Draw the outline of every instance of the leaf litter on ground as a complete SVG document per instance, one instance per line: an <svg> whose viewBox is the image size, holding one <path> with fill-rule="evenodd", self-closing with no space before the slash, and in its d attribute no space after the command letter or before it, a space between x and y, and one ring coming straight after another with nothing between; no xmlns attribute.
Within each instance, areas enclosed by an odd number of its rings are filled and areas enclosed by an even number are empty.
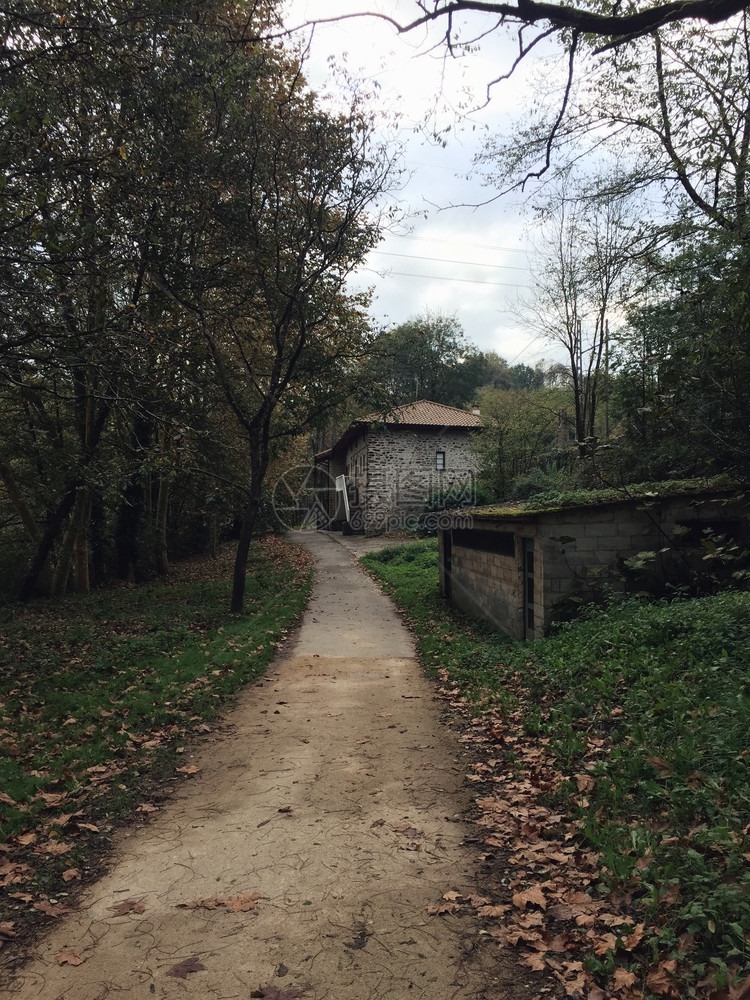
<svg viewBox="0 0 750 1000"><path fill-rule="evenodd" d="M64 900L76 885L93 877L114 824L123 821L147 822L174 783L197 773L197 766L179 760L190 744L215 737L211 721L240 687L260 677L302 611L310 588L312 560L304 550L272 535L253 545L248 570L245 613L233 616L228 610L234 552L228 545L217 558L195 558L174 564L165 580L5 608L0 616L0 888L5 889L0 908L0 927L12 927L14 933L0 934L0 948L16 944L34 923L67 912Z"/></svg>
<svg viewBox="0 0 750 1000"><path fill-rule="evenodd" d="M738 592L661 604L630 603L572 624L555 636L529 644L515 643L453 611L438 597L436 544L430 540L362 560L410 618L426 668L437 678L470 762L466 777L475 790L476 821L483 831L480 849L490 888L481 904L446 895L428 911L438 917L469 907L487 920L484 936L516 951L529 968L556 980L559 995L590 1000L634 1000L638 998L750 1000L750 806L748 732L750 728L750 594Z"/></svg>

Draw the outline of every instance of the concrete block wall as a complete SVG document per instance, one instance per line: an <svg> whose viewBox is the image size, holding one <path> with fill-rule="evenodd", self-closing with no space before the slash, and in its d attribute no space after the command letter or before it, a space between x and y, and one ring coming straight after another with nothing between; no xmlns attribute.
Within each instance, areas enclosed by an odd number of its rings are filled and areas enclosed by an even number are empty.
<svg viewBox="0 0 750 1000"><path fill-rule="evenodd" d="M483 531L514 532L516 554L509 556L457 545L451 546L451 600L469 614L486 619L515 638L524 638L522 539L534 539L535 565L534 636L546 633L561 599L607 585L615 589L623 588L622 561L643 551L660 552L675 536L676 525L689 525L699 532L702 525L718 526L731 521L740 527L741 541L750 542L750 523L747 503L694 497L679 497L648 503L627 501L602 507L543 512L528 517L492 520L475 518L474 527ZM671 579L676 567L676 557L670 551L656 560L652 568L657 578ZM443 537L440 551L445 551L447 543ZM443 594L446 586L443 572Z"/></svg>
<svg viewBox="0 0 750 1000"><path fill-rule="evenodd" d="M525 626L524 603L523 540L532 538L536 555L539 551L538 527L533 520L517 527L506 524L489 525L483 521L479 526L483 531L494 529L503 534L513 533L513 551L508 554L471 547L454 540L451 531L440 531L441 591L445 597L449 592L453 603L468 614L485 620L515 639L532 638L541 633L539 627L542 621L543 601L541 564L537 554L535 570L534 630L528 634ZM444 565L444 553L448 544L447 535L451 536L451 569L449 582Z"/></svg>
<svg viewBox="0 0 750 1000"><path fill-rule="evenodd" d="M556 515L544 515L542 537L544 577L544 621L547 626L552 618L555 604L575 590L585 590L588 585L607 585L618 591L626 586L622 574L622 561L644 551L658 552L675 539L675 526L700 520L710 523L733 517L741 519L743 513L722 503L694 503L680 498L671 501L651 504L646 508L639 502L617 504L593 511L560 512ZM658 580L668 578L674 567L674 556L668 553L653 562L653 572Z"/></svg>
<svg viewBox="0 0 750 1000"><path fill-rule="evenodd" d="M624 503L590 510L566 511L543 515L541 521L542 606L541 613L544 632L550 627L559 602L575 593L584 594L607 587L617 590L623 589L622 560L642 551L659 549L664 545L667 526L661 509L654 509L649 516L634 503Z"/></svg>
<svg viewBox="0 0 750 1000"><path fill-rule="evenodd" d="M499 629L516 638L524 638L522 612L523 608L522 573L516 556L508 556L455 546L452 549L450 590L452 602L471 616L483 618Z"/></svg>

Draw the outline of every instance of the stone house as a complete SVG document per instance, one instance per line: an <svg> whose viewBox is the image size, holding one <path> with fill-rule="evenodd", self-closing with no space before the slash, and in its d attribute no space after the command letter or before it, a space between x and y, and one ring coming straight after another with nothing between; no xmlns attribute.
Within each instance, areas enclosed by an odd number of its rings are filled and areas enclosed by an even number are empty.
<svg viewBox="0 0 750 1000"><path fill-rule="evenodd" d="M707 489L705 484L684 484L661 490L603 491L584 503L555 509L485 508L454 512L439 532L440 588L444 597L473 617L484 619L515 639L533 639L544 635L555 622L571 617L571 609L583 602L599 599L607 589L661 591L668 582L677 587L706 572L705 555L719 535L743 548L750 540L750 501L728 488ZM727 572L738 565L731 561L722 568Z"/></svg>
<svg viewBox="0 0 750 1000"><path fill-rule="evenodd" d="M371 414L355 420L330 449L315 456L318 477L317 495L324 512L324 526L341 528L345 531L376 535L393 529L415 527L427 496L440 489L459 487L468 503L473 501L478 464L472 448L472 437L480 426L479 414L426 400L421 400L394 408L385 414Z"/></svg>

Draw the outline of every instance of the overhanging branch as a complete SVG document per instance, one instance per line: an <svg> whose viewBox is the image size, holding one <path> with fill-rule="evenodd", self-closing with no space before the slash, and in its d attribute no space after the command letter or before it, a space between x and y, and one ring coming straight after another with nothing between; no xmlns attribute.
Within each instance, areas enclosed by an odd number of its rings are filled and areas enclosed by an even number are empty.
<svg viewBox="0 0 750 1000"><path fill-rule="evenodd" d="M459 13L476 12L491 14L509 21L530 24L545 22L559 29L576 29L581 33L602 36L617 37L623 40L641 35L673 22L694 19L718 23L745 9L748 5L742 0L670 0L627 13L602 14L582 7L556 4L537 0L519 0L515 3L497 2L490 0L454 0L423 14L406 26L397 26L401 34L433 21ZM619 4L615 3L612 10L617 10Z"/></svg>
<svg viewBox="0 0 750 1000"><path fill-rule="evenodd" d="M476 12L493 15L505 23L533 25L546 24L557 30L572 29L581 33L608 39L603 48L610 48L674 22L693 20L701 20L711 23L719 23L749 7L743 0L668 0L625 13L618 13L619 2L612 3L612 14L599 13L581 6L551 3L544 0L517 0L513 3L490 0L451 0L451 2L436 4L433 10L427 10L420 4L423 14L404 25L390 16L373 11L363 10L347 14L316 19L289 30L296 31L316 24L337 22L361 17L376 18L389 24L401 35L431 23L447 18L449 35L452 31L452 21L456 14Z"/></svg>

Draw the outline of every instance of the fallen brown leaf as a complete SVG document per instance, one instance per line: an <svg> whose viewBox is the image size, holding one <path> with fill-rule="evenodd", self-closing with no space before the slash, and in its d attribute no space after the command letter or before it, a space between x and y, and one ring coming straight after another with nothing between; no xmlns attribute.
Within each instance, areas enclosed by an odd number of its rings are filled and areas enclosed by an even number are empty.
<svg viewBox="0 0 750 1000"><path fill-rule="evenodd" d="M469 901L472 907L477 909L481 906L490 905L491 903L491 899L477 895L469 896Z"/></svg>
<svg viewBox="0 0 750 1000"><path fill-rule="evenodd" d="M65 801L68 797L68 793L53 793L39 792L34 796L34 800L42 800L47 807L55 807Z"/></svg>
<svg viewBox="0 0 750 1000"><path fill-rule="evenodd" d="M522 957L523 963L535 971L543 971L545 968L545 960L543 954L540 952L526 952Z"/></svg>
<svg viewBox="0 0 750 1000"><path fill-rule="evenodd" d="M72 966L78 966L82 964L86 961L86 957L83 957L72 951L61 951L54 957L57 964L61 966L65 964Z"/></svg>
<svg viewBox="0 0 750 1000"><path fill-rule="evenodd" d="M594 942L594 951L599 956L605 956L609 950L615 951L617 942L616 936L610 932L596 936L592 939Z"/></svg>
<svg viewBox="0 0 750 1000"><path fill-rule="evenodd" d="M73 849L73 845L65 842L51 840L36 846L34 853L39 854L61 855L67 853Z"/></svg>
<svg viewBox="0 0 750 1000"><path fill-rule="evenodd" d="M729 987L731 1000L750 1000L750 974L740 983Z"/></svg>
<svg viewBox="0 0 750 1000"><path fill-rule="evenodd" d="M407 821L395 824L391 824L391 829L395 832L400 833L410 839L413 839L417 837L423 836L423 831L420 831Z"/></svg>
<svg viewBox="0 0 750 1000"><path fill-rule="evenodd" d="M586 985L586 977L582 962L564 962L559 971L555 972L556 977L560 980L567 995L573 997L581 995Z"/></svg>
<svg viewBox="0 0 750 1000"><path fill-rule="evenodd" d="M633 933L623 939L623 946L625 950L630 951L637 947L643 938L644 934L644 924L640 922L634 929Z"/></svg>
<svg viewBox="0 0 750 1000"><path fill-rule="evenodd" d="M53 826L65 826L74 817L82 815L80 811L72 813L62 813L50 820L50 824Z"/></svg>
<svg viewBox="0 0 750 1000"><path fill-rule="evenodd" d="M649 756L644 759L653 766L658 771L662 772L662 774L666 774L670 772L670 766L662 756Z"/></svg>
<svg viewBox="0 0 750 1000"><path fill-rule="evenodd" d="M650 990L660 996L669 996L674 997L678 996L673 987L671 975L677 968L677 963L674 959L662 964L658 968L651 971L647 976L647 984Z"/></svg>
<svg viewBox="0 0 750 1000"><path fill-rule="evenodd" d="M169 976L186 979L189 974L204 971L206 967L201 963L197 956L190 956L174 966L165 973Z"/></svg>
<svg viewBox="0 0 750 1000"><path fill-rule="evenodd" d="M504 916L511 908L509 905L503 904L497 905L484 905L477 907L477 915L485 917L496 918Z"/></svg>
<svg viewBox="0 0 750 1000"><path fill-rule="evenodd" d="M576 946L567 933L562 933L553 938L548 944L547 948L549 952L563 953Z"/></svg>
<svg viewBox="0 0 750 1000"><path fill-rule="evenodd" d="M537 910L534 910L515 915L513 919L515 924L521 927L526 928L539 927L545 925L545 915Z"/></svg>
<svg viewBox="0 0 750 1000"><path fill-rule="evenodd" d="M445 902L433 905L429 905L425 908L430 915L441 915L447 913L452 913L459 909L459 905L454 902Z"/></svg>
<svg viewBox="0 0 750 1000"><path fill-rule="evenodd" d="M614 973L613 978L614 987L616 991L629 988L635 985L638 980L637 975L624 968L617 968Z"/></svg>
<svg viewBox="0 0 750 1000"><path fill-rule="evenodd" d="M679 881L676 881L665 889L662 889L660 893L660 901L665 905L671 906L677 902L680 894L680 885Z"/></svg>
<svg viewBox="0 0 750 1000"><path fill-rule="evenodd" d="M43 900L34 904L33 909L45 913L46 916L55 917L68 913L70 909L63 904L58 903L54 904L47 900Z"/></svg>
<svg viewBox="0 0 750 1000"><path fill-rule="evenodd" d="M66 870L62 873L62 877L64 881L68 882L74 879L79 879L80 881L81 875L79 868L71 868Z"/></svg>
<svg viewBox="0 0 750 1000"><path fill-rule="evenodd" d="M300 1000L304 994L294 989L288 990L271 985L254 990L250 994L250 998L261 998L261 1000Z"/></svg>
<svg viewBox="0 0 750 1000"><path fill-rule="evenodd" d="M145 910L145 906L141 900L129 898L111 906L108 908L113 911L116 916L125 915L131 913L142 914Z"/></svg>
<svg viewBox="0 0 750 1000"><path fill-rule="evenodd" d="M547 906L547 901L542 890L539 886L534 886L522 892L516 893L512 896L513 905L520 909L524 909L529 902L538 905L545 910Z"/></svg>
<svg viewBox="0 0 750 1000"><path fill-rule="evenodd" d="M240 893L233 897L222 898L218 897L210 897L177 904L178 908L197 909L195 908L216 909L223 907L233 912L248 912L255 909L257 900L268 898L256 892L248 894Z"/></svg>

